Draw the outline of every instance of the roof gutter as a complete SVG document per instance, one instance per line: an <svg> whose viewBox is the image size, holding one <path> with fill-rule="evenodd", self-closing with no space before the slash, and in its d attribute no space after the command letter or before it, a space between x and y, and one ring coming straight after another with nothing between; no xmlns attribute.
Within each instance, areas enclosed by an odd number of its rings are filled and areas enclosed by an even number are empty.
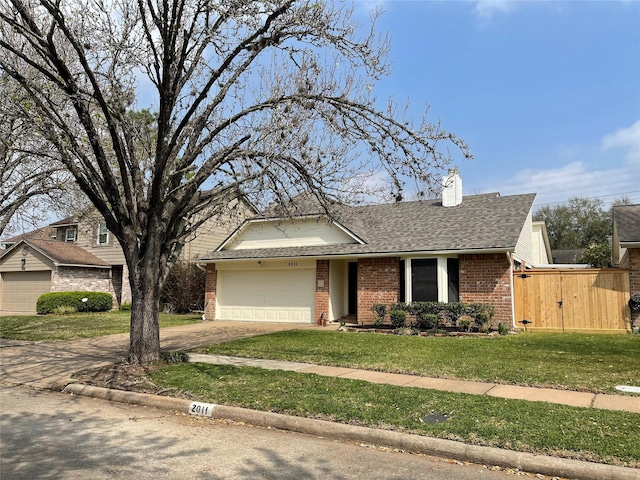
<svg viewBox="0 0 640 480"><path fill-rule="evenodd" d="M640 241L636 241L624 242L619 242L619 243L622 248L640 248Z"/></svg>
<svg viewBox="0 0 640 480"><path fill-rule="evenodd" d="M100 265L78 264L73 264L59 263L54 261L54 265L57 267L71 267L88 268L107 269L111 269L111 265Z"/></svg>
<svg viewBox="0 0 640 480"><path fill-rule="evenodd" d="M502 248L484 249L447 250L427 251L410 251L388 252L354 253L348 254L302 255L270 256L250 256L239 258L221 258L217 259L209 258L198 258L196 263L205 264L214 263L248 261L257 259L272 260L289 260L301 258L316 259L351 258L372 258L395 257L420 257L450 255L477 254L499 254L504 253L508 255L513 252L515 247L500 247Z"/></svg>

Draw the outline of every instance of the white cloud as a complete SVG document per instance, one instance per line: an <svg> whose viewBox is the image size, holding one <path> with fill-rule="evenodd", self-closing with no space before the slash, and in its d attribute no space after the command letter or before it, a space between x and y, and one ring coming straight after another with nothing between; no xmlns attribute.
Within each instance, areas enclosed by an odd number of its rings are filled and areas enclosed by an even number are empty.
<svg viewBox="0 0 640 480"><path fill-rule="evenodd" d="M573 197L601 198L606 208L615 200L623 196L629 197L634 203L640 203L640 120L629 127L619 129L612 133L603 136L599 143L600 149L595 145L564 145L548 155L547 159L555 160L556 168L527 168L517 172L501 184L481 189L482 192L498 191L504 195L528 193L537 193L536 208L543 205L563 203Z"/></svg>
<svg viewBox="0 0 640 480"><path fill-rule="evenodd" d="M502 194L537 193L536 206L561 203L573 197L601 198L606 206L623 195L629 197L635 202L640 202L640 187L637 180L640 168L638 164L628 163L608 169L594 168L581 161L576 161L551 169L526 169L519 172L505 183L502 188L498 189Z"/></svg>
<svg viewBox="0 0 640 480"><path fill-rule="evenodd" d="M473 11L480 21L487 23L492 21L496 15L500 15L507 14L514 10L516 6L516 2L513 0L476 0Z"/></svg>
<svg viewBox="0 0 640 480"><path fill-rule="evenodd" d="M357 13L369 17L371 13L376 11L380 11L389 12L388 0L356 0L355 4L357 8Z"/></svg>
<svg viewBox="0 0 640 480"><path fill-rule="evenodd" d="M601 143L603 150L627 150L625 157L629 162L640 162L640 119L634 123L634 124L627 128L622 128L611 134L606 135L603 139Z"/></svg>

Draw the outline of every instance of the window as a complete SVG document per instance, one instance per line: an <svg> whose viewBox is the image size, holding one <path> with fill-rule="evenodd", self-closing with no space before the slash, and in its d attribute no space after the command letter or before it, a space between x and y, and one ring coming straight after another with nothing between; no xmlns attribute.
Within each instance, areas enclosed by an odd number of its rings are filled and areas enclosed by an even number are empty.
<svg viewBox="0 0 640 480"><path fill-rule="evenodd" d="M403 302L424 301L447 302L459 302L459 262L457 258L438 257L425 259L410 259L400 261L400 284L399 301Z"/></svg>
<svg viewBox="0 0 640 480"><path fill-rule="evenodd" d="M105 245L108 243L109 237L108 239L109 233L107 229L106 224L107 223L102 223L98 225L97 244L100 245Z"/></svg>
<svg viewBox="0 0 640 480"><path fill-rule="evenodd" d="M459 302L459 260L456 258L447 258L447 265L448 287L448 302Z"/></svg>
<svg viewBox="0 0 640 480"><path fill-rule="evenodd" d="M411 261L412 301L438 301L438 270L437 259L416 259Z"/></svg>
<svg viewBox="0 0 640 480"><path fill-rule="evenodd" d="M65 237L65 241L68 242L75 242L77 238L77 230L74 228L69 228L67 229L66 230Z"/></svg>

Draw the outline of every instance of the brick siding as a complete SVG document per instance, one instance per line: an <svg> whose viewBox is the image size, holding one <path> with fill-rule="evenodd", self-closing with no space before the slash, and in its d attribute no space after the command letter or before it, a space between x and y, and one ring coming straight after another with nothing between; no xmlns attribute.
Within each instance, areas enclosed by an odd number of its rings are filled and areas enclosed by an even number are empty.
<svg viewBox="0 0 640 480"><path fill-rule="evenodd" d="M358 260L358 299L357 314L358 322L363 323L370 323L375 320L375 316L371 309L373 305L378 303L390 305L398 302L399 294L399 257L385 257L383 258L363 258Z"/></svg>
<svg viewBox="0 0 640 480"><path fill-rule="evenodd" d="M495 326L502 321L513 326L512 309L511 274L510 265L506 254L467 254L459 256L459 283L460 301L468 303L485 303L493 305L497 309L492 322Z"/></svg>
<svg viewBox="0 0 640 480"><path fill-rule="evenodd" d="M330 264L329 260L316 260L316 274L315 297L315 315L317 324L321 326L323 318L325 322L329 320L329 272Z"/></svg>
<svg viewBox="0 0 640 480"><path fill-rule="evenodd" d="M205 316L207 320L215 320L215 315L217 284L217 271L214 264L207 264L206 269L205 292Z"/></svg>
<svg viewBox="0 0 640 480"><path fill-rule="evenodd" d="M122 279L118 279L113 277L108 269L79 267L58 267L52 271L51 282L51 292L80 291L105 292L110 293L114 298L114 308L119 308L116 292L116 288L121 288L121 302L131 302L131 290L128 275L128 269L125 264L123 267Z"/></svg>
<svg viewBox="0 0 640 480"><path fill-rule="evenodd" d="M51 292L80 291L103 292L111 293L115 297L115 293L111 281L109 269L88 268L76 267L64 267L60 266L52 271L51 282Z"/></svg>

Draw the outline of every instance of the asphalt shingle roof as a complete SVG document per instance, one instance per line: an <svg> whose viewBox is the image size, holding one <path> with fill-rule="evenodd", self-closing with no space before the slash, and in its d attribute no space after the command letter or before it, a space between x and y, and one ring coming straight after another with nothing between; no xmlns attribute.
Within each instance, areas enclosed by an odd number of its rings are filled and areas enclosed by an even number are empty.
<svg viewBox="0 0 640 480"><path fill-rule="evenodd" d="M110 265L81 247L75 244L71 243L53 240L47 240L30 238L23 240L29 245L34 247L50 258L59 265L76 266L103 267L108 268Z"/></svg>
<svg viewBox="0 0 640 480"><path fill-rule="evenodd" d="M619 241L623 243L628 242L640 242L640 204L633 205L618 205L613 207L613 214L618 235Z"/></svg>
<svg viewBox="0 0 640 480"><path fill-rule="evenodd" d="M214 252L199 260L302 257L307 256L326 256L448 251L497 250L509 250L515 247L535 198L535 194L507 196L492 193L465 197L460 205L453 207L443 207L440 200L404 202L356 207L339 207L336 211L336 221L365 241L365 245L353 244L232 250Z"/></svg>

